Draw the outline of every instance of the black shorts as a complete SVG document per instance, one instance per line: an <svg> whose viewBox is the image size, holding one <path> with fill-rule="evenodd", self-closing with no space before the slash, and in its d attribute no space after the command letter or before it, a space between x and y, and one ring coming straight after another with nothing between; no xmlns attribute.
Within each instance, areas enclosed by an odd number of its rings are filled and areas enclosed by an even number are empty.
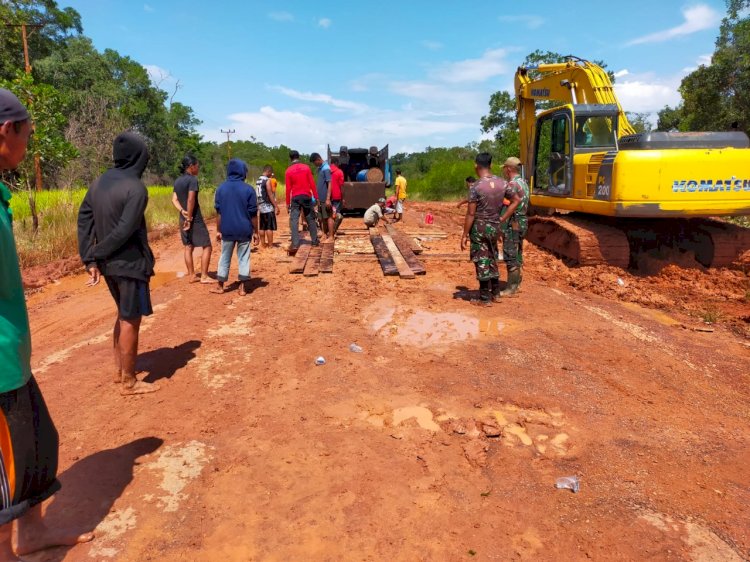
<svg viewBox="0 0 750 562"><path fill-rule="evenodd" d="M262 231L277 231L277 222L276 215L274 211L266 213L260 213L259 230Z"/></svg>
<svg viewBox="0 0 750 562"><path fill-rule="evenodd" d="M186 231L182 229L183 221L180 221L180 232L183 245L195 247L207 247L212 245L207 227L204 221L201 219L192 223L190 229Z"/></svg>
<svg viewBox="0 0 750 562"><path fill-rule="evenodd" d="M48 498L60 489L60 484L57 478L59 437L35 379L31 377L25 385L18 389L0 394L0 479L0 527L20 517L30 508Z"/></svg>
<svg viewBox="0 0 750 562"><path fill-rule="evenodd" d="M134 319L143 316L147 316L153 313L150 296L149 282L127 277L115 276L105 276L105 280L110 291L117 305L119 317L125 319Z"/></svg>

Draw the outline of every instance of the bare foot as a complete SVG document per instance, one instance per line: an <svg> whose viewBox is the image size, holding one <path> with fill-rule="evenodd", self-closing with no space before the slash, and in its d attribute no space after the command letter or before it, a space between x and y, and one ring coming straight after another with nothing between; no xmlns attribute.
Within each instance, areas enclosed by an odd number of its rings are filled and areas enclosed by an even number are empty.
<svg viewBox="0 0 750 562"><path fill-rule="evenodd" d="M238 292L240 296L245 296L247 293L246 287L244 282L240 282Z"/></svg>
<svg viewBox="0 0 750 562"><path fill-rule="evenodd" d="M155 392L160 389L159 385L155 383L147 383L143 381L136 381L132 384L124 383L120 391L121 395L130 395L143 394Z"/></svg>
<svg viewBox="0 0 750 562"><path fill-rule="evenodd" d="M187 281L191 284L198 282L199 282L200 279L198 277L192 276Z"/></svg>
<svg viewBox="0 0 750 562"><path fill-rule="evenodd" d="M224 286L220 284L220 285L211 289L210 290L211 293L218 294L223 294L225 291Z"/></svg>
<svg viewBox="0 0 750 562"><path fill-rule="evenodd" d="M95 536L93 532L82 533L80 534L67 529L54 527L50 528L45 525L39 526L35 525L33 530L19 532L16 554L20 556L45 549L60 546L73 546L77 544L89 542L94 539Z"/></svg>
<svg viewBox="0 0 750 562"><path fill-rule="evenodd" d="M113 382L118 384L122 382L122 374L120 371L119 373L115 373L113 376Z"/></svg>
<svg viewBox="0 0 750 562"><path fill-rule="evenodd" d="M201 277L200 282L202 284L213 284L218 282L217 280L207 276L203 277Z"/></svg>

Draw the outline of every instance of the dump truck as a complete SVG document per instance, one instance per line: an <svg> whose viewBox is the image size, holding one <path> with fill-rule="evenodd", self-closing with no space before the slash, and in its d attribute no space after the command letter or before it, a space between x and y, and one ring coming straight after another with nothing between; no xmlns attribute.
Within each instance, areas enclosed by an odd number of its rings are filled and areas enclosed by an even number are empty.
<svg viewBox="0 0 750 562"><path fill-rule="evenodd" d="M521 159L531 190L531 206L539 215L530 219L527 239L584 266L605 263L622 267L636 266L639 255L650 251L692 253L704 267L728 266L750 247L750 230L712 217L750 215L750 141L744 132L731 130L714 132L636 132L628 120L605 70L592 62L572 56L565 62L518 68L514 79L520 136ZM563 102L557 107L536 113L536 100Z"/></svg>
<svg viewBox="0 0 750 562"><path fill-rule="evenodd" d="M338 157L340 169L344 172L344 183L342 187L342 211L349 213L361 213L385 196L385 189L391 185L391 173L388 155L388 145L381 149L374 146L367 148L350 148L346 146L341 146L338 152L332 152L329 144L327 151L329 163L332 157Z"/></svg>

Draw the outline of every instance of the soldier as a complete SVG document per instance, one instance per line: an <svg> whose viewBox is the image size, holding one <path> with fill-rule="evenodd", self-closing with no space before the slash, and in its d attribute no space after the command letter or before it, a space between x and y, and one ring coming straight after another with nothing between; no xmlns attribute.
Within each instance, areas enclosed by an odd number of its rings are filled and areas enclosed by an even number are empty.
<svg viewBox="0 0 750 562"><path fill-rule="evenodd" d="M509 190L507 182L503 179L493 175L491 171L492 157L489 153L484 152L477 155L475 159L475 168L479 178L470 189L469 199L460 246L463 251L470 240L470 256L475 265L477 278L480 284L479 298L471 299L474 303L488 305L499 297L500 292L497 259L497 242L502 222L510 217L521 202L520 196L514 191ZM501 215L504 197L509 197L510 204Z"/></svg>
<svg viewBox="0 0 750 562"><path fill-rule="evenodd" d="M528 228L527 214L529 205L530 195L529 186L520 173L521 161L516 157L508 157L503 166L503 175L508 181L508 190L518 195L521 201L512 214L509 220L502 223L503 243L503 256L508 272L508 282L505 289L500 292L500 296L509 296L518 292L522 280L523 266L523 244Z"/></svg>

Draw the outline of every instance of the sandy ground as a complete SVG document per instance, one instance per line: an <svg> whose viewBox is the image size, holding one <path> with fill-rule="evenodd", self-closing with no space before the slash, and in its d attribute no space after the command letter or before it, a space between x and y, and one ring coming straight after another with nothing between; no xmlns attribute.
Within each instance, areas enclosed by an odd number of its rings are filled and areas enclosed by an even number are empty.
<svg viewBox="0 0 750 562"><path fill-rule="evenodd" d="M47 511L50 522L97 530L95 542L68 549L52 549L29 560L218 561L273 560L647 560L738 561L750 558L750 370L748 276L741 270L701 271L670 266L649 278L610 268L574 268L530 246L521 296L485 309L466 302L476 284L470 262L424 259L428 275L412 280L383 277L376 261L336 261L333 274L309 278L290 275L281 248L252 253L253 291L249 296L208 294L206 287L181 279L181 248L177 234L155 243L159 272L152 285L155 314L144 322L138 365L146 379L163 386L157 394L121 398L111 380L109 331L115 314L106 286L84 289L84 275L70 276L29 296L35 372L61 435L61 490ZM449 233L448 239L424 240L426 253L457 253L461 216L449 205L410 204L407 225L415 229L428 208L436 214L434 229ZM555 489L556 477L579 476L580 492ZM705 325L708 311L718 323ZM348 351L355 341L364 353Z"/></svg>

